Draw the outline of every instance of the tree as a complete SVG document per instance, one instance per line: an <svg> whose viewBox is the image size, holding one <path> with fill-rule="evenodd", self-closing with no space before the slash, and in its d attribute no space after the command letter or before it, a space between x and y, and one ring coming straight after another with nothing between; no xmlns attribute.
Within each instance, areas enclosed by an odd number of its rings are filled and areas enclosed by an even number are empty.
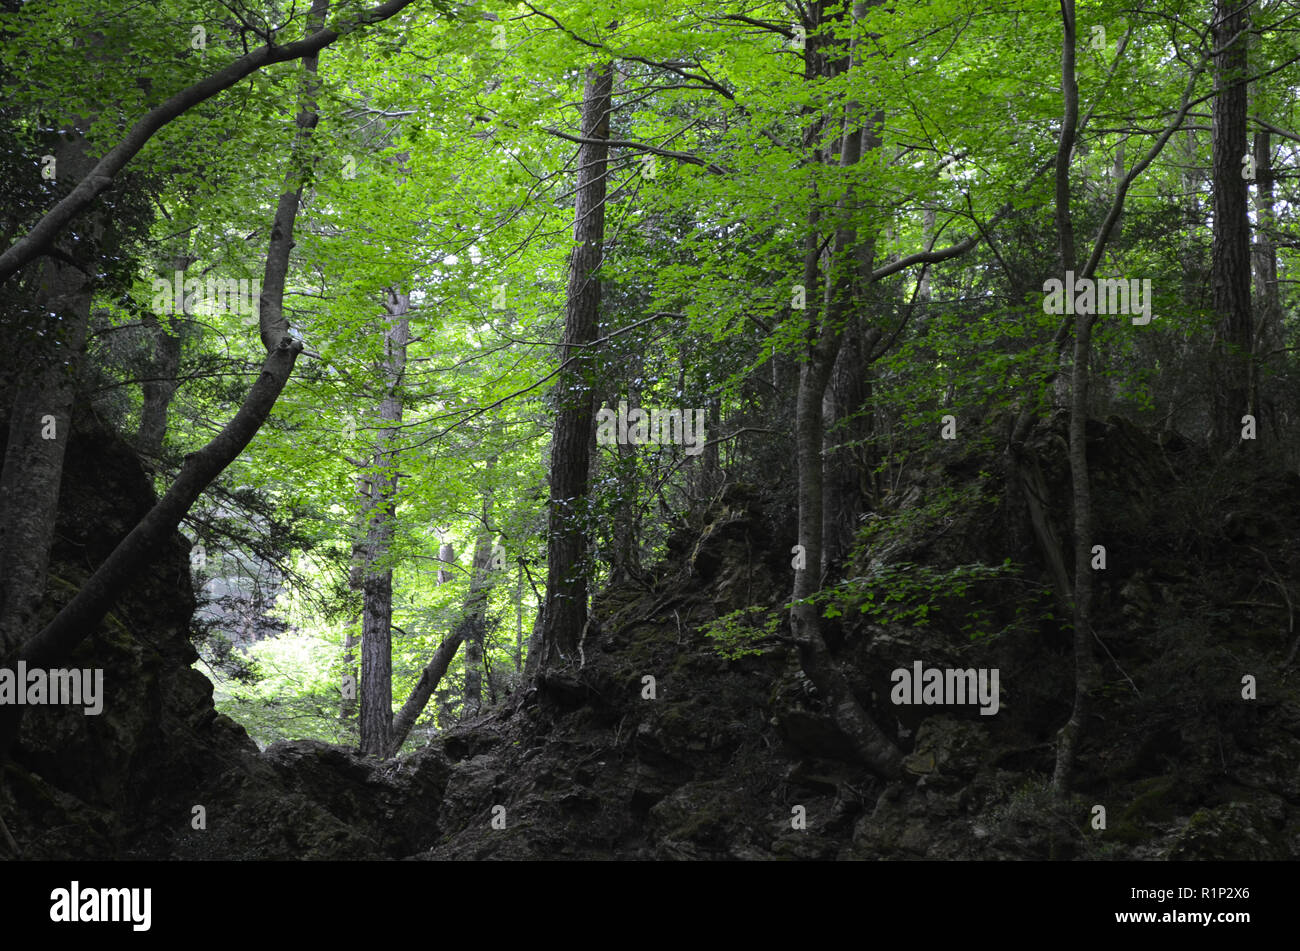
<svg viewBox="0 0 1300 951"><path fill-rule="evenodd" d="M409 295L390 287L385 293L384 359L379 369L385 387L378 414L379 424L366 478L366 535L362 570L363 592L360 752L382 756L389 750L392 719L392 652L393 572L389 561L394 525L398 477L397 472L399 453L395 445L401 431L404 378L407 361Z"/></svg>
<svg viewBox="0 0 1300 951"><path fill-rule="evenodd" d="M588 592L584 503L587 495L591 445L594 439L592 371L594 357L588 348L595 338L599 318L601 287L597 273L603 261L607 160L613 74L610 64L588 66L582 107L581 134L585 140L579 149L574 218L574 245L570 259L564 338L561 350L562 369L555 390L557 413L551 451L546 600L541 637L542 662L550 667L566 663L576 651L587 622Z"/></svg>
<svg viewBox="0 0 1300 951"><path fill-rule="evenodd" d="M1238 445L1243 413L1257 415L1252 370L1253 325L1251 303L1251 236L1245 163L1251 160L1247 138L1249 4L1240 0L1215 0L1213 10L1214 84L1212 144L1213 244L1211 279L1214 309L1220 320L1213 350L1218 377L1214 395L1214 428L1216 443L1222 451Z"/></svg>

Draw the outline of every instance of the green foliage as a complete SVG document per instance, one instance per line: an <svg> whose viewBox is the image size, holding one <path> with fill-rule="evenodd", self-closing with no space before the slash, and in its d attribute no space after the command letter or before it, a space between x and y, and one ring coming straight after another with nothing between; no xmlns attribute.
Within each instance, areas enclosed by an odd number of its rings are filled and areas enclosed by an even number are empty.
<svg viewBox="0 0 1300 951"><path fill-rule="evenodd" d="M729 660L736 660L746 656L763 654L763 643L775 636L782 622L780 614L760 605L751 605L720 617L702 627L702 633L713 642L713 648L721 656Z"/></svg>
<svg viewBox="0 0 1300 951"><path fill-rule="evenodd" d="M909 562L874 564L869 574L852 577L813 596L810 601L824 606L823 616L831 619L854 609L876 623L924 626L942 614L947 618L961 617L960 628L972 641L1002 633L989 630L991 615L986 607L969 605L972 588L982 583L1014 576L1019 569L1008 558L1002 565L992 566L975 563L943 568ZM964 611L953 612L954 601L966 606Z"/></svg>
<svg viewBox="0 0 1300 951"><path fill-rule="evenodd" d="M337 648L334 640L299 634L295 636L268 639L250 646L244 654L255 673L251 678L225 680L217 677L214 699L218 710L240 722L263 748L276 741L303 738L313 738L331 742L344 741L348 734L348 724L339 719L338 677L331 675Z"/></svg>
<svg viewBox="0 0 1300 951"><path fill-rule="evenodd" d="M979 233L980 244L924 273L913 267L865 284L854 304L855 329L878 350L863 370L872 425L852 438L829 428L870 474L880 516L867 520L850 563L869 567L813 597L828 618L850 613L886 624L951 624L974 640L1053 615L1044 590L990 604L986 596L1028 584L1012 563L921 564L915 540L976 531L999 501L993 476L913 479L932 462L941 415L957 416L961 453L992 449L1005 428L977 422L1050 411L1059 317L1042 313L1041 280L1056 271L1050 164L1060 120L1060 10L1043 0L971 12L952 0L869 8L856 28L838 3L807 41L871 37L849 71L811 77L785 32L792 14L786 3L558 0L541 13L509 1L472 4L423 3L321 51L316 125L285 295L286 311L307 348L265 428L190 514L187 533L284 579L274 598L290 630L238 660L230 637L212 639L213 666L259 680L257 691L224 692L222 702L269 738L290 703L301 735L334 736L343 636L355 626L361 596L347 584L355 544L365 536L357 478L384 469L397 477L391 546L379 567L394 572L394 698L398 704L465 605L472 547L484 530L504 547L508 569L492 580L486 662L506 684L538 602L517 564L545 579L547 459L573 231L574 108L592 64L616 62L612 138L678 152L678 159L617 145L609 159L600 343L587 382L596 405L708 407L721 439L714 475L776 486L773 508L792 503L791 390L805 361L821 288L807 288L803 310L791 303L808 246L827 247L842 226L871 241L877 265ZM248 320L201 300L187 314L151 315L152 280L184 260L187 274L259 278L273 213L285 181L303 66L297 61L271 66L178 117L148 143L108 194L118 231L105 237L107 281L94 305L92 401L125 434L135 433L159 342L177 339L183 350L157 480L160 487L235 414L265 352ZM280 24L279 45L301 36L305 7L271 0L234 17L220 1L6 3L0 17L0 74L7 88L0 124L0 231L16 237L74 181L42 182L37 164L71 116L93 117L88 140L100 155L146 110L242 54L264 24ZM1100 273L1153 277L1158 320L1138 330L1121 319L1097 323L1093 400L1141 413L1182 412L1191 388L1173 372L1215 328L1196 283L1208 231L1185 226L1205 183L1187 177L1208 159L1208 138L1186 131L1136 181ZM1132 166L1151 141L1149 117L1169 115L1201 38L1185 19L1097 0L1080 23L1106 25L1111 47L1092 48L1081 30L1079 85L1090 124L1072 156L1078 241L1096 232L1108 206L1116 157ZM581 518L593 580L667 554L669 535L705 510L719 483L676 447L598 447ZM391 286L411 292L409 360L398 394L404 412L393 460L375 461L384 396L382 292ZM1258 113L1294 130L1294 39L1284 8L1259 10L1258 41ZM779 627L778 615L754 606L717 619L706 632L724 657L752 656ZM853 167L831 160L847 108L880 117L880 144ZM2 298L9 336L35 336L43 321L10 285ZM451 582L439 583L437 553L443 539L456 549ZM1295 374L1277 360L1260 378L1293 387ZM1275 231L1285 237L1294 212L1280 194ZM1295 242L1280 240L1280 272L1295 270ZM1271 349L1295 351L1292 318ZM1193 98L1211 91L1209 71L1194 82ZM1293 282L1279 281L1283 307L1293 304ZM355 14L350 4L331 4L331 19ZM1109 50L1132 27L1124 57ZM851 194L842 222L829 211Z"/></svg>

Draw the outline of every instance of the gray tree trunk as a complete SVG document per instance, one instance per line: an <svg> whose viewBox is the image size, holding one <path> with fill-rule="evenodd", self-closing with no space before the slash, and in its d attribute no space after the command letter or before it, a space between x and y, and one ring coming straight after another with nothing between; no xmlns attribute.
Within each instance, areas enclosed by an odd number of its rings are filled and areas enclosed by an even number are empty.
<svg viewBox="0 0 1300 951"><path fill-rule="evenodd" d="M143 321L146 335L152 345L153 353L147 371L149 377L142 385L142 404L140 421L135 440L136 449L143 455L156 458L161 456L167 430L168 410L177 389L182 347L179 322L169 317L163 322L154 314L145 314Z"/></svg>
<svg viewBox="0 0 1300 951"><path fill-rule="evenodd" d="M1090 708L1091 696L1100 676L1092 649L1091 613L1092 591L1091 542L1092 532L1091 499L1086 437L1089 402L1089 364L1093 315L1076 313L1074 320L1073 368L1070 379L1069 456L1073 496L1074 530L1073 650L1075 663L1075 692L1071 716L1060 732L1052 785L1055 795L1063 797L1068 791ZM1070 205L1070 164L1078 123L1078 91L1075 67L1076 45L1076 20L1073 0L1063 0L1061 8L1064 32L1062 55L1063 120L1058 146L1056 170L1056 214L1059 260L1062 271L1073 270L1076 252Z"/></svg>
<svg viewBox="0 0 1300 951"><path fill-rule="evenodd" d="M796 405L796 450L798 470L798 543L802 548L802 567L796 564L790 624L803 669L817 687L836 724L868 767L888 778L900 774L901 754L858 701L849 682L824 641L817 608L806 600L820 589L823 541L823 401L841 342L847 309L853 306L854 275L858 273L859 243L851 220L853 197L847 194L836 209L837 227L827 280L826 298L820 320L816 307L810 306L808 360L801 367ZM856 131L861 120L856 105L850 104L846 112L840 164L844 168L858 163L862 140ZM810 229L805 267L805 287L816 287L818 234L816 209L810 213ZM854 8L854 18L860 17L865 6L857 3Z"/></svg>
<svg viewBox="0 0 1300 951"><path fill-rule="evenodd" d="M380 424L368 474L371 497L364 552L360 724L360 752L383 757L389 751L392 722L392 668L391 645L392 602L392 570L388 562L394 532L398 454L395 444L399 437L402 418L402 394L407 355L409 297L393 287L386 292L385 354L380 368L386 387L379 409Z"/></svg>
<svg viewBox="0 0 1300 951"><path fill-rule="evenodd" d="M1255 310L1258 316L1254 351L1258 356L1259 373L1253 377L1257 390L1251 401L1258 406L1262 419L1268 422L1267 430L1275 443L1280 442L1282 434L1276 397L1266 392L1261 392L1260 381L1267 378L1280 367L1278 352L1283 346L1282 309L1278 279L1277 244L1275 238L1277 223L1275 200L1276 173L1273 167L1270 132L1264 131L1255 134L1254 141L1257 181L1255 208L1257 225L1254 246ZM1261 425L1261 433L1267 428Z"/></svg>
<svg viewBox="0 0 1300 951"><path fill-rule="evenodd" d="M481 709L487 599L486 592L491 574L489 569L492 553L493 536L490 530L493 498L490 487L485 489L482 504L482 523L476 539L472 570L470 596L467 608L467 621L465 659L465 712L467 716L476 714Z"/></svg>
<svg viewBox="0 0 1300 951"><path fill-rule="evenodd" d="M105 223L100 211L87 216L84 227L87 241L70 243L60 258L46 257L40 264L40 280L34 312L50 322L49 332L32 336L32 349L24 355L11 409L9 433L0 474L0 657L32 635L35 615L44 597L66 447L72 425L78 379L87 338L94 287L94 266L82 249L94 247ZM84 137L91 120L81 120L68 130L55 149L57 175L75 179L87 174L92 166Z"/></svg>

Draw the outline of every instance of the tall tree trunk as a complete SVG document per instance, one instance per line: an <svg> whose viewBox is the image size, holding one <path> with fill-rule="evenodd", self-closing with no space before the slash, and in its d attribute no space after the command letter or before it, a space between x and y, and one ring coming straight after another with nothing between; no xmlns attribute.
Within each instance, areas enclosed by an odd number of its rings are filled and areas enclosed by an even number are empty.
<svg viewBox="0 0 1300 951"><path fill-rule="evenodd" d="M90 319L95 269L88 253L105 227L101 211L87 217L84 241L70 243L60 256L42 259L34 319L50 323L48 332L28 335L31 342L20 363L0 481L0 656L4 656L31 635L36 613L44 597L64 460ZM91 123L87 118L74 123L54 150L58 175L77 178L87 173L93 164L88 155L84 135Z"/></svg>
<svg viewBox="0 0 1300 951"><path fill-rule="evenodd" d="M522 673L523 665L522 601L524 573L522 564L518 566L515 597L516 617L516 629L514 659L514 663L516 674Z"/></svg>
<svg viewBox="0 0 1300 951"><path fill-rule="evenodd" d="M579 147L574 235L575 245L570 259L565 328L561 359L574 361L559 376L556 388L557 415L551 451L548 544L548 574L541 640L543 666L564 664L575 653L587 619L588 584L584 565L587 534L581 521L587 495L591 448L594 443L591 353L583 346L596 337L602 287L595 274L603 259L607 158L613 70L609 64L588 68L581 119L582 138L592 140Z"/></svg>
<svg viewBox="0 0 1300 951"><path fill-rule="evenodd" d="M358 513L354 525L354 539L348 581L349 589L356 592L364 592L367 564L367 531L375 498L371 490L371 482L366 470L359 470L354 479L357 492ZM342 696L340 706L340 720L350 720L357 716L358 705L356 691L360 681L356 664L358 647L361 643L361 637L354 633L355 628L349 627L346 634L343 652L343 674L351 679L351 689Z"/></svg>
<svg viewBox="0 0 1300 951"><path fill-rule="evenodd" d="M826 284L827 289L820 319L815 306L808 309L808 359L801 367L796 405L796 450L798 470L798 543L802 548L802 558L796 561L791 613L791 628L803 668L820 692L834 721L867 766L887 778L900 774L901 754L861 705L822 636L817 608L807 600L820 589L823 541L823 402L842 338L848 309L853 307L860 248L851 218L855 208L851 192L841 200L836 210L836 233ZM859 118L857 104L849 103L844 118L840 164L844 168L858 163L863 138L857 133ZM805 287L817 284L819 231L815 206L811 211L805 268ZM854 19L862 15L865 5L854 4Z"/></svg>
<svg viewBox="0 0 1300 951"><path fill-rule="evenodd" d="M1255 412L1251 404L1252 344L1250 224L1248 214L1248 187L1242 171L1247 152L1247 36L1249 3L1244 0L1215 0L1212 34L1216 52L1214 63L1215 96L1212 111L1213 222L1211 281L1214 308L1219 320L1213 353L1216 375L1214 394L1214 431L1217 447L1223 452L1239 444L1242 415Z"/></svg>
<svg viewBox="0 0 1300 951"><path fill-rule="evenodd" d="M479 597L479 592L486 587L491 559L493 535L490 528L492 518L493 496L490 486L484 489L482 504L482 523L476 539L471 580L470 603L467 607L468 627L466 632L465 667L465 715L475 715L481 707L486 619L486 595ZM489 477L494 460L488 460Z"/></svg>
<svg viewBox="0 0 1300 951"><path fill-rule="evenodd" d="M863 509L863 469L866 458L865 444L870 435L870 421L864 411L870 390L868 361L879 335L877 328L868 328L864 312L865 301L860 297L845 311L846 325L823 402L825 493L823 509L823 549L821 570L824 575L843 560L851 548ZM874 235L862 235L856 239L853 258L854 272L843 277L867 296L871 290L870 279L875 253ZM880 147L879 129L884 120L883 112L877 111L858 131L848 133L860 137L857 149L858 156Z"/></svg>
<svg viewBox="0 0 1300 951"><path fill-rule="evenodd" d="M392 607L392 568L387 562L394 532L398 453L394 446L400 434L403 389L409 328L408 320L409 296L392 287L386 294L385 356L381 368L386 388L379 409L380 424L368 479L372 496L367 528L363 587L360 752L384 757L389 749L392 720L391 637Z"/></svg>
<svg viewBox="0 0 1300 951"><path fill-rule="evenodd" d="M1091 696L1100 676L1092 649L1091 614L1092 591L1091 542L1092 528L1091 499L1086 440L1089 403L1089 367L1093 314L1077 313L1074 318L1073 366L1071 376L1068 459L1070 464L1074 518L1073 652L1075 664L1075 694L1070 718L1060 731L1052 787L1058 797L1067 793L1090 708ZM1070 168L1078 122L1078 90L1075 67L1077 33L1074 0L1063 0L1061 7L1063 24L1062 75L1064 110L1056 163L1056 215L1059 261L1063 273L1074 268L1076 249L1070 205ZM1064 291L1073 295L1074 287Z"/></svg>
<svg viewBox="0 0 1300 951"><path fill-rule="evenodd" d="M155 315L146 313L143 322L154 351L147 370L149 377L142 385L142 401L140 421L135 440L136 449L145 456L156 457L161 456L167 430L167 420L169 408L178 386L178 376L181 359L181 346L180 327L174 319L168 319L164 325Z"/></svg>
<svg viewBox="0 0 1300 951"><path fill-rule="evenodd" d="M1256 202L1256 232L1254 250L1255 299L1258 318L1254 351L1258 356L1257 366L1260 372L1253 377L1257 391L1252 397L1268 427L1261 425L1261 432L1267 429L1275 443L1280 441L1282 436L1275 398L1268 391L1260 393L1260 377L1267 378L1278 365L1275 352L1283 347L1282 312L1278 279L1277 247L1275 237L1277 222L1275 203L1276 174L1272 162L1271 135L1266 131L1254 134L1254 149L1257 177Z"/></svg>
<svg viewBox="0 0 1300 951"><path fill-rule="evenodd" d="M166 435L168 411L177 388L182 349L181 328L186 325L170 313L164 317L146 311L142 319L145 339L152 351L146 370L147 378L142 384L142 402L140 420L135 439L135 447L143 456L156 458L161 455ZM184 272L194 261L188 250L190 229L185 229L181 240L170 261L172 272ZM188 296L182 294L178 305L188 318ZM171 282L172 273L165 273L163 277Z"/></svg>

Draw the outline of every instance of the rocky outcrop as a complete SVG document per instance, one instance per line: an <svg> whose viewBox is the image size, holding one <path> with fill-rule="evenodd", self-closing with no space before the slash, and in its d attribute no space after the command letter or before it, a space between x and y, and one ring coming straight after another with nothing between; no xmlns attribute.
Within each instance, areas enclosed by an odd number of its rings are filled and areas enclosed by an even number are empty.
<svg viewBox="0 0 1300 951"><path fill-rule="evenodd" d="M1115 419L1091 427L1099 529L1110 558L1098 588L1097 633L1104 644L1105 684L1081 754L1077 795L1057 802L1047 792L1055 731L1069 714L1069 633L1058 616L1027 517L998 459L937 454L870 515L879 526L875 544L831 579L920 578L932 610L914 612L901 596L882 610L841 607L826 620L826 634L860 701L895 738L904 754L904 778L887 784L857 765L779 627L736 661L725 659L703 631L722 615L757 604L760 618L779 615L790 586L789 540L766 517L762 492L733 486L700 525L669 540L669 560L648 582L630 581L596 597L580 662L547 674L505 704L443 733L419 753L385 764L315 740L276 744L261 753L240 726L217 713L188 638L191 598L186 543L178 536L71 661L104 668L107 698L100 718L58 708L31 710L0 790L0 807L26 858L804 859L1283 858L1300 855L1300 715L1295 676L1279 669L1294 637L1278 587L1300 577L1300 478L1218 472L1210 483L1189 451ZM50 610L83 579L150 501L147 479L130 453L105 432L77 431L71 445ZM994 717L969 707L892 704L890 672L919 660L929 666L1000 669L1000 706ZM1031 440L1058 507L1065 494L1062 433L1046 425ZM943 588L954 569L974 564L1004 567L963 587ZM1241 696L1246 674L1256 678L1256 700ZM905 565L925 565L928 575L898 575Z"/></svg>

